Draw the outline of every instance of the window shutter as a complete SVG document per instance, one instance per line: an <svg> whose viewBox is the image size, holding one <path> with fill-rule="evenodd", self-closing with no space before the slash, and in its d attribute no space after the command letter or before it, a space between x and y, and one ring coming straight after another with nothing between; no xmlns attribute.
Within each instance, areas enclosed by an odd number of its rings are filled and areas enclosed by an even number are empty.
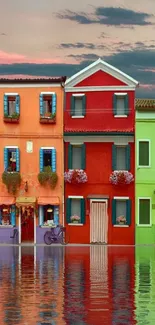
<svg viewBox="0 0 155 325"><path fill-rule="evenodd" d="M20 157L19 148L16 148L16 171L19 172L20 170Z"/></svg>
<svg viewBox="0 0 155 325"><path fill-rule="evenodd" d="M16 113L19 114L20 114L20 99L19 95L16 95L15 105L16 109Z"/></svg>
<svg viewBox="0 0 155 325"><path fill-rule="evenodd" d="M116 167L117 155L117 146L113 144L112 147L112 169L113 171L116 170L116 169L117 165Z"/></svg>
<svg viewBox="0 0 155 325"><path fill-rule="evenodd" d="M51 159L52 157L51 161L52 159L52 172L56 172L56 149L55 148L51 150L53 151L51 152L52 156Z"/></svg>
<svg viewBox="0 0 155 325"><path fill-rule="evenodd" d="M44 211L43 206L40 205L39 208L39 226L42 226L44 223Z"/></svg>
<svg viewBox="0 0 155 325"><path fill-rule="evenodd" d="M81 223L84 224L85 224L85 199L81 199Z"/></svg>
<svg viewBox="0 0 155 325"><path fill-rule="evenodd" d="M12 226L16 226L16 209L15 205L12 205L11 208L11 224Z"/></svg>
<svg viewBox="0 0 155 325"><path fill-rule="evenodd" d="M72 146L70 143L68 146L68 169L72 169Z"/></svg>
<svg viewBox="0 0 155 325"><path fill-rule="evenodd" d="M115 225L116 223L116 199L112 199L112 224Z"/></svg>
<svg viewBox="0 0 155 325"><path fill-rule="evenodd" d="M131 225L131 200L130 199L126 201L126 212L127 210L126 215L127 213L126 217L127 221L127 225Z"/></svg>
<svg viewBox="0 0 155 325"><path fill-rule="evenodd" d="M127 94L124 99L125 107L125 115L127 115L128 117L129 113L129 105L128 94Z"/></svg>
<svg viewBox="0 0 155 325"><path fill-rule="evenodd" d="M130 145L127 145L126 148L126 170L130 171Z"/></svg>
<svg viewBox="0 0 155 325"><path fill-rule="evenodd" d="M8 115L8 96L6 95L4 95L4 115Z"/></svg>
<svg viewBox="0 0 155 325"><path fill-rule="evenodd" d="M71 212L71 199L69 198L67 198L66 203L66 223L70 223L71 221L70 222Z"/></svg>
<svg viewBox="0 0 155 325"><path fill-rule="evenodd" d="M4 170L7 171L8 167L8 148L4 148Z"/></svg>
<svg viewBox="0 0 155 325"><path fill-rule="evenodd" d="M113 115L117 115L117 95L113 94Z"/></svg>
<svg viewBox="0 0 155 325"><path fill-rule="evenodd" d="M40 94L40 116L43 116L44 115L44 111L43 98L43 94Z"/></svg>
<svg viewBox="0 0 155 325"><path fill-rule="evenodd" d="M73 116L75 115L75 97L73 96L71 96L71 104L70 115Z"/></svg>
<svg viewBox="0 0 155 325"><path fill-rule="evenodd" d="M52 96L52 114L56 114L56 93L53 93Z"/></svg>
<svg viewBox="0 0 155 325"><path fill-rule="evenodd" d="M44 158L43 160L44 156L44 153L42 148L40 148L40 172L42 172L44 167L44 160L43 162Z"/></svg>
<svg viewBox="0 0 155 325"><path fill-rule="evenodd" d="M82 98L82 115L85 116L86 114L86 96L85 94Z"/></svg>
<svg viewBox="0 0 155 325"><path fill-rule="evenodd" d="M82 150L81 155L81 169L83 169L83 171L86 167L86 146L84 143L81 148L81 152Z"/></svg>

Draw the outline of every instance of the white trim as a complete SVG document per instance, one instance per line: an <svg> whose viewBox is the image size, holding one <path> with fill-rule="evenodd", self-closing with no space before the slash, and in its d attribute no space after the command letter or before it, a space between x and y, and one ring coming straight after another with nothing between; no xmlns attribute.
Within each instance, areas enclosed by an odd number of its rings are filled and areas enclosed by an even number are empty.
<svg viewBox="0 0 155 325"><path fill-rule="evenodd" d="M17 96L19 94L17 93L6 93L3 95L10 96Z"/></svg>
<svg viewBox="0 0 155 325"><path fill-rule="evenodd" d="M81 223L76 223L78 224L74 223L68 223L69 226L83 226L83 224Z"/></svg>
<svg viewBox="0 0 155 325"><path fill-rule="evenodd" d="M131 198L124 196L117 196L113 197L115 200L129 200Z"/></svg>
<svg viewBox="0 0 155 325"><path fill-rule="evenodd" d="M73 199L81 199L85 197L81 196L68 196L68 198Z"/></svg>
<svg viewBox="0 0 155 325"><path fill-rule="evenodd" d="M86 116L72 116L71 118L75 119L76 118L84 118Z"/></svg>
<svg viewBox="0 0 155 325"><path fill-rule="evenodd" d="M11 225L0 225L0 228L13 228L13 226Z"/></svg>
<svg viewBox="0 0 155 325"><path fill-rule="evenodd" d="M34 245L36 245L36 213L34 208Z"/></svg>
<svg viewBox="0 0 155 325"><path fill-rule="evenodd" d="M129 144L127 143L134 143L134 136L132 135L125 136L121 135L116 136L110 135L97 135L99 136L91 135L83 135L79 136L65 135L64 138L64 142L68 142L77 145L75 144L84 143L102 143L106 142L104 143L110 142L108 143L113 143L119 146L121 145L125 146Z"/></svg>
<svg viewBox="0 0 155 325"><path fill-rule="evenodd" d="M100 70L101 70L107 73L129 85L134 86L138 86L138 82L134 79L121 71L118 69L107 63L100 58L94 62L71 77L66 80L66 86L74 86L91 75Z"/></svg>
<svg viewBox="0 0 155 325"><path fill-rule="evenodd" d="M129 116L127 115L114 115L114 118L127 118Z"/></svg>
<svg viewBox="0 0 155 325"><path fill-rule="evenodd" d="M31 83L29 80L29 83L22 83L24 82L20 83L21 82L17 83L11 83L11 81L10 79L10 83L0 83L0 89L5 88L5 89L8 88L14 88L12 89L19 88L45 88L49 87L53 88L57 87L55 88L61 88L61 82L60 84L54 83Z"/></svg>
<svg viewBox="0 0 155 325"><path fill-rule="evenodd" d="M83 93L79 93L77 94L72 94L73 97L82 97L86 95Z"/></svg>
<svg viewBox="0 0 155 325"><path fill-rule="evenodd" d="M113 93L117 96L126 96L128 94L126 93Z"/></svg>
<svg viewBox="0 0 155 325"><path fill-rule="evenodd" d="M70 143L72 146L76 146L81 145L81 147L84 143L85 142L80 142L75 144L75 143L70 142ZM74 169L73 168L73 170L74 170Z"/></svg>
<svg viewBox="0 0 155 325"><path fill-rule="evenodd" d="M48 95L49 94L50 95L55 94L55 92L42 92L39 94Z"/></svg>
<svg viewBox="0 0 155 325"><path fill-rule="evenodd" d="M151 140L149 139L138 139L137 142L137 166L138 170L140 167L141 169L144 168L144 169L146 168L150 168L151 166ZM139 142L148 142L149 144L149 165L145 166L143 166L139 165Z"/></svg>
<svg viewBox="0 0 155 325"><path fill-rule="evenodd" d="M135 87L123 86L86 86L84 87L69 87L65 88L65 92L67 93L67 92L71 93L80 92L88 92L103 91L101 92L106 91L135 91Z"/></svg>
<svg viewBox="0 0 155 325"><path fill-rule="evenodd" d="M19 244L21 244L21 208L19 208Z"/></svg>
<svg viewBox="0 0 155 325"><path fill-rule="evenodd" d="M14 148L18 148L18 146L6 146L3 148L8 148L9 149Z"/></svg>
<svg viewBox="0 0 155 325"><path fill-rule="evenodd" d="M90 202L90 204L94 202L105 202L107 204L108 203L108 199L91 199Z"/></svg>
<svg viewBox="0 0 155 325"><path fill-rule="evenodd" d="M46 150L51 149L51 150L56 148L52 147L41 147L41 149Z"/></svg>
<svg viewBox="0 0 155 325"><path fill-rule="evenodd" d="M113 225L113 227L120 228L118 227L125 228L129 227L129 225Z"/></svg>
<svg viewBox="0 0 155 325"><path fill-rule="evenodd" d="M151 227L152 225L152 198L150 197L138 197L138 224L137 225L141 227ZM141 200L150 200L150 223L148 224L140 224L139 221L139 209L140 211L139 206L139 201Z"/></svg>

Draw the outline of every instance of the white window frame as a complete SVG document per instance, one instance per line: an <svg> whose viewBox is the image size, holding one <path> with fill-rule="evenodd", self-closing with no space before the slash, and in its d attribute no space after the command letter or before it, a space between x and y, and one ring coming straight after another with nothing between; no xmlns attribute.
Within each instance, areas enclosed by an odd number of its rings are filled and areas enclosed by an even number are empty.
<svg viewBox="0 0 155 325"><path fill-rule="evenodd" d="M6 146L3 148L10 149L19 149L19 147L17 146ZM4 170L5 168L5 162L4 164ZM11 171L10 173L12 173Z"/></svg>
<svg viewBox="0 0 155 325"><path fill-rule="evenodd" d="M129 94L125 93L114 93L114 95L115 95L119 97L119 96L121 97L125 96L124 97ZM115 118L126 118L129 116L127 115L123 114L125 115L114 115Z"/></svg>
<svg viewBox="0 0 155 325"><path fill-rule="evenodd" d="M120 145L116 144L116 147L121 147L126 148L128 145L129 144L125 145ZM121 171L124 172L129 171L126 169L122 170ZM116 170L118 169L114 170L114 172L118 172L121 170ZM114 142L114 144L115 144L115 143Z"/></svg>
<svg viewBox="0 0 155 325"><path fill-rule="evenodd" d="M84 93L80 93L78 94L73 94L70 96L77 97L82 97L86 95ZM80 119L86 117L82 115L78 115L80 116L71 116L71 118L76 119Z"/></svg>
<svg viewBox="0 0 155 325"><path fill-rule="evenodd" d="M152 198L150 197L138 197L138 226L141 227L152 227ZM150 200L150 224L141 224L139 223L140 217L139 213L140 211L140 200Z"/></svg>
<svg viewBox="0 0 155 325"><path fill-rule="evenodd" d="M151 140L149 139L138 139L137 142L137 167L140 168L151 168ZM147 166L143 166L139 165L139 143L141 142L148 142L149 144L149 165Z"/></svg>
<svg viewBox="0 0 155 325"><path fill-rule="evenodd" d="M126 196L122 197L124 196L116 196L112 198L118 201L126 201L130 199L129 197L124 197ZM120 228L127 228L130 226L128 225L113 225L113 227Z"/></svg>
<svg viewBox="0 0 155 325"><path fill-rule="evenodd" d="M80 199L84 199L84 197L82 196L68 196L69 199L75 199L79 200ZM69 226L83 226L83 224L81 223L73 224L75 223L68 223Z"/></svg>

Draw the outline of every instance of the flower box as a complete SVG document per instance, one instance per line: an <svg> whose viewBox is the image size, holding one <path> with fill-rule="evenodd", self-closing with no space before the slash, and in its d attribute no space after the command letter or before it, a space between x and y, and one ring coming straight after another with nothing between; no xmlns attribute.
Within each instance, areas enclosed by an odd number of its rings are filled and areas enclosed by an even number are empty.
<svg viewBox="0 0 155 325"><path fill-rule="evenodd" d="M77 225L80 221L80 217L76 215L74 215L70 217L71 223L76 223Z"/></svg>
<svg viewBox="0 0 155 325"><path fill-rule="evenodd" d="M116 221L118 225L126 225L126 221L127 223L126 218L125 216L120 216L118 217L117 217Z"/></svg>
<svg viewBox="0 0 155 325"><path fill-rule="evenodd" d="M4 122L9 123L19 123L19 117L14 118L14 117L9 116L5 116L3 119Z"/></svg>
<svg viewBox="0 0 155 325"><path fill-rule="evenodd" d="M40 123L43 124L55 124L56 122L56 118L46 117L40 117Z"/></svg>
<svg viewBox="0 0 155 325"><path fill-rule="evenodd" d="M132 173L131 173L127 171L115 171L110 175L110 179L109 179L111 184L116 185L126 185L130 184L134 181L134 177L133 177Z"/></svg>
<svg viewBox="0 0 155 325"><path fill-rule="evenodd" d="M87 182L88 180L87 175L85 171L81 169L69 169L68 171L64 173L64 179L66 183L75 184L83 184Z"/></svg>

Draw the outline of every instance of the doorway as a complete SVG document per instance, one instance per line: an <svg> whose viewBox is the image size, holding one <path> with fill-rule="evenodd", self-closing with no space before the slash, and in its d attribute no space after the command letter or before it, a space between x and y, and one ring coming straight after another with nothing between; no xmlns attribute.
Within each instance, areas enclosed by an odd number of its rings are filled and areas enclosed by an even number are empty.
<svg viewBox="0 0 155 325"><path fill-rule="evenodd" d="M34 242L34 208L32 207L21 207L21 242Z"/></svg>
<svg viewBox="0 0 155 325"><path fill-rule="evenodd" d="M108 223L107 204L107 200L93 200L91 201L90 210L90 243L102 243L107 244L108 238Z"/></svg>

